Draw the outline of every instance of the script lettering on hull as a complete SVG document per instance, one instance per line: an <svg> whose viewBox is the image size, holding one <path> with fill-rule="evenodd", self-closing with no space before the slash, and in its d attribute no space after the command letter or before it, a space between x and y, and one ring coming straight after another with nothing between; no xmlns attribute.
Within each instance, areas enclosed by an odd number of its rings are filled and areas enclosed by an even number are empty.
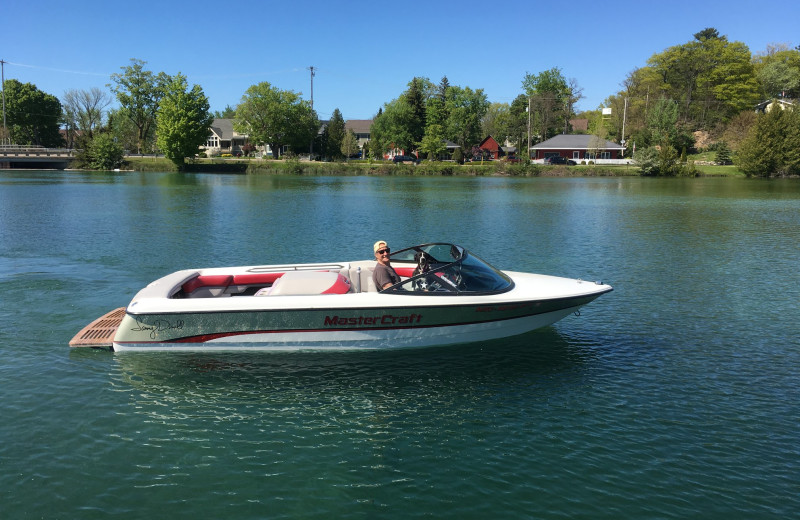
<svg viewBox="0 0 800 520"><path fill-rule="evenodd" d="M183 329L183 320L178 320L174 323L167 320L160 319L150 324L143 323L138 319L136 319L137 326L130 329L134 332L149 331L149 335L151 339L156 339L157 332L162 332L168 330L179 330Z"/></svg>

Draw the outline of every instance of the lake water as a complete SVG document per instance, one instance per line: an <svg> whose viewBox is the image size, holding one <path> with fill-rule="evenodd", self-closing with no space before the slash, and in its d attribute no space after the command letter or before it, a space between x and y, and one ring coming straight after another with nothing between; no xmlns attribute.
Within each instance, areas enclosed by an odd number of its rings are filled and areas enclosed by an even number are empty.
<svg viewBox="0 0 800 520"><path fill-rule="evenodd" d="M0 180L0 518L359 518L633 518L796 518L800 505L800 279L800 182L792 180L589 178L580 179L304 177L3 171ZM503 341L408 351L269 354L127 354L68 348L68 341L85 324L112 308L126 305L138 288L178 268L370 258L377 238L396 248L430 240L460 243L498 267L609 282L616 289L552 327Z"/></svg>

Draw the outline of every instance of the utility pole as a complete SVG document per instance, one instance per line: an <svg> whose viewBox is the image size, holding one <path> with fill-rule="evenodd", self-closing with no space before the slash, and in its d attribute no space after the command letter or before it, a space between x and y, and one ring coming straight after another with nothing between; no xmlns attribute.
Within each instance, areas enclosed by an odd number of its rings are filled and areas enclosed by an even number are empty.
<svg viewBox="0 0 800 520"><path fill-rule="evenodd" d="M307 68L310 72L311 86L311 109L313 110L314 103L313 86L313 81L315 74L315 66L311 66Z"/></svg>
<svg viewBox="0 0 800 520"><path fill-rule="evenodd" d="M526 152L527 156L526 164L529 164L531 161L530 155L531 141L531 97L529 94L528 99L528 105L527 110L528 114L527 129L527 148Z"/></svg>
<svg viewBox="0 0 800 520"><path fill-rule="evenodd" d="M313 114L314 107L313 86L313 81L315 74L315 66L311 66L307 68L310 70L311 92L311 109ZM313 159L313 145L314 139L316 136L315 134L312 138L310 146L310 159Z"/></svg>
<svg viewBox="0 0 800 520"><path fill-rule="evenodd" d="M7 132L6 117L5 105L4 82L4 66L7 62L1 59L0 60L0 81L3 83L0 86L2 89L2 100L3 122L3 142L8 138Z"/></svg>
<svg viewBox="0 0 800 520"><path fill-rule="evenodd" d="M624 100L623 120L622 129L622 133L621 144L624 148L626 142L625 137L625 129L626 115L627 109L628 99L627 96ZM623 152L624 154L624 149Z"/></svg>

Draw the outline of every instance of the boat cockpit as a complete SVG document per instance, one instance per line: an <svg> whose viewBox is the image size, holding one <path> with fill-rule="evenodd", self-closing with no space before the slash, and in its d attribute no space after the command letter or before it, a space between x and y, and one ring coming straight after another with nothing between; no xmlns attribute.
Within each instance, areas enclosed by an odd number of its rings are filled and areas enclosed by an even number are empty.
<svg viewBox="0 0 800 520"><path fill-rule="evenodd" d="M369 260L329 264L312 264L257 266L245 268L237 273L222 268L179 272L157 281L168 298L212 298L230 296L266 296L339 294L369 292L410 295L458 295L497 294L512 290L514 283L511 278L463 248L450 243L429 243L398 250L390 255L391 264L402 280L398 283L379 292L371 278L376 261Z"/></svg>

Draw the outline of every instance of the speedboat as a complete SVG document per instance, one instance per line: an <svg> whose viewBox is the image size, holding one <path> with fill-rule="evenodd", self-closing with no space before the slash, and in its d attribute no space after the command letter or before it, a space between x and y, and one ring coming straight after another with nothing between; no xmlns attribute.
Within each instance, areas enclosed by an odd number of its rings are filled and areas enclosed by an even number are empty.
<svg viewBox="0 0 800 520"><path fill-rule="evenodd" d="M392 252L390 262L402 281L379 291L371 278L376 261L366 260L311 264L248 266L181 270L160 278L139 291L126 308L118 308L92 322L72 339L70 346L110 347L115 351L192 351L386 349L435 346L484 341L517 335L555 323L613 288L600 282L498 270L463 247L448 243L427 243Z"/></svg>

